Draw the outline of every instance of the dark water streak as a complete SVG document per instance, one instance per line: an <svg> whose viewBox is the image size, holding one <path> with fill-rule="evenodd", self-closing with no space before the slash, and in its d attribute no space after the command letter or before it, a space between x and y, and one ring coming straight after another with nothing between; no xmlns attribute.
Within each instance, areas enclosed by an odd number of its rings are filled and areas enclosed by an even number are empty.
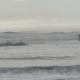
<svg viewBox="0 0 80 80"><path fill-rule="evenodd" d="M68 56L56 57L43 56L37 56L35 57L23 57L11 58L0 58L0 60L60 60L58 59L65 60L71 60L78 59L76 57L72 56Z"/></svg>
<svg viewBox="0 0 80 80"><path fill-rule="evenodd" d="M75 72L80 73L80 65L75 65L73 66L55 66L41 67L31 67L17 68L0 68L0 73L11 73L9 72L14 73L30 73L40 71L41 72L48 71L46 72L52 71L54 73L70 73Z"/></svg>

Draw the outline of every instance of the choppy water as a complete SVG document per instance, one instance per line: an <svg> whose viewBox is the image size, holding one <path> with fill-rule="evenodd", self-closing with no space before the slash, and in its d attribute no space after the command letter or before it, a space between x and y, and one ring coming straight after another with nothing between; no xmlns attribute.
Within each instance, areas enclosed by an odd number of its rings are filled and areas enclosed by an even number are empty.
<svg viewBox="0 0 80 80"><path fill-rule="evenodd" d="M20 47L1 47L0 50L0 80L80 80L80 43L78 42L71 42L67 41L65 42L60 42L44 44L36 44L28 46Z"/></svg>

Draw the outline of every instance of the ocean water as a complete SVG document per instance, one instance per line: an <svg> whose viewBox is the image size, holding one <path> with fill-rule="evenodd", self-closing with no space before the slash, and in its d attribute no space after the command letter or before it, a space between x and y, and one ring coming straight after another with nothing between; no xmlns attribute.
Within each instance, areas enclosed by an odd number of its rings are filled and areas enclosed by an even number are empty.
<svg viewBox="0 0 80 80"><path fill-rule="evenodd" d="M20 46L14 47L10 46L6 47L0 47L0 80L80 80L80 42L76 41L63 41L59 42L50 43L40 44L31 44L28 46L21 46L19 47Z"/></svg>

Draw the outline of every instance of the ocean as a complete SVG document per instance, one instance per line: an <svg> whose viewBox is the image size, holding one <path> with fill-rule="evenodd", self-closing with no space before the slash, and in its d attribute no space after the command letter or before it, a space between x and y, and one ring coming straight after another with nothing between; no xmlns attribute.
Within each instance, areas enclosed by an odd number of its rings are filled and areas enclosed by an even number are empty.
<svg viewBox="0 0 80 80"><path fill-rule="evenodd" d="M78 41L56 41L52 43L30 44L29 46L14 46L0 47L0 80L80 80L80 42Z"/></svg>

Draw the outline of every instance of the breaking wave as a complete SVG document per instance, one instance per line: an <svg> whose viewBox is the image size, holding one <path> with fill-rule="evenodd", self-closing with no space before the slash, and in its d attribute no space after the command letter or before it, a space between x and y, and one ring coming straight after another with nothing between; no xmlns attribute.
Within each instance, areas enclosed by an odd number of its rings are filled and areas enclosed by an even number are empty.
<svg viewBox="0 0 80 80"><path fill-rule="evenodd" d="M58 59L64 60L68 60L77 59L73 56L65 56L57 57L45 56L38 56L34 57L23 57L11 58L13 57L9 58L0 58L0 60L60 60Z"/></svg>
<svg viewBox="0 0 80 80"><path fill-rule="evenodd" d="M26 73L39 72L37 71L42 72L48 71L47 72L60 73L60 74L63 73L68 73L72 72L70 73L75 72L80 73L80 65L76 65L72 66L56 66L42 67L32 67L18 68L0 68L0 73L11 73L9 72L14 73Z"/></svg>

